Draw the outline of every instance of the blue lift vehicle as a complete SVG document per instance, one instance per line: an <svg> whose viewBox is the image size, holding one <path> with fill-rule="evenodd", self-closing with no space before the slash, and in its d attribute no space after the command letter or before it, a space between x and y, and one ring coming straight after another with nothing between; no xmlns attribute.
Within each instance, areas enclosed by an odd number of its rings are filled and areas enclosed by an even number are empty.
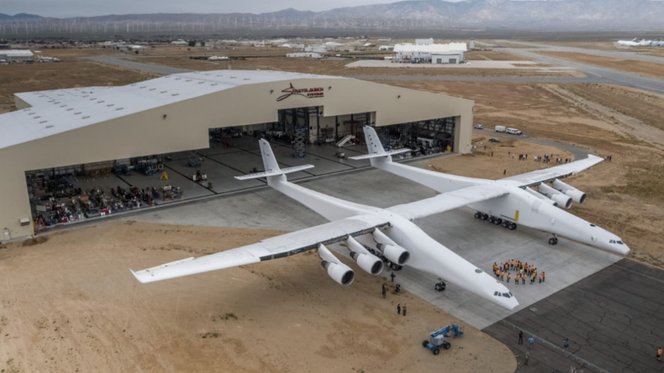
<svg viewBox="0 0 664 373"><path fill-rule="evenodd" d="M434 331L430 333L430 339L422 341L422 346L427 349L431 350L434 355L438 355L441 348L448 350L451 346L451 345L447 338L451 335L454 337L458 337L463 335L463 332L459 326L455 324L451 324L449 325Z"/></svg>

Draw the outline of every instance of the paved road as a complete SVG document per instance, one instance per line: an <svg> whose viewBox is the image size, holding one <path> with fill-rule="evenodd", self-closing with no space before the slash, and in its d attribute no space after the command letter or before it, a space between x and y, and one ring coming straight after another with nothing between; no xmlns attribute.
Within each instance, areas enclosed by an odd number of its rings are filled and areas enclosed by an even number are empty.
<svg viewBox="0 0 664 373"><path fill-rule="evenodd" d="M505 52L523 56L540 63L562 65L572 67L588 76L587 82L594 83L600 82L607 84L613 84L626 86L659 93L664 93L664 80L650 77L644 77L637 74L626 72L568 60L539 54L538 55L537 50L531 50L516 48L503 48Z"/></svg>
<svg viewBox="0 0 664 373"><path fill-rule="evenodd" d="M165 75L179 73L190 72L195 70L170 67L169 66L154 64L142 63L125 59L109 56L100 55L102 56L98 56L84 57L83 59L103 64L118 66L124 68L142 71L161 75Z"/></svg>
<svg viewBox="0 0 664 373"><path fill-rule="evenodd" d="M599 272L483 330L508 345L516 355L519 362L518 372L569 372L571 366L597 372L664 372L664 362L658 363L655 358L656 347L664 344L664 271L629 260L625 258ZM517 330L524 330L525 338L529 335L535 336L535 343L529 354L528 367L522 366L526 345L517 345ZM561 343L565 337L569 338L569 346L566 351Z"/></svg>
<svg viewBox="0 0 664 373"><path fill-rule="evenodd" d="M658 93L664 93L664 80L651 78L646 78L633 74L618 71L541 55L531 51L514 48L507 48L504 50L517 55L522 55L537 62L572 67L586 74L586 77L558 77L536 76L475 76L439 75L435 76L423 75L349 75L353 78L372 81L381 80L416 81L475 81L521 83L551 83L555 84L582 83L614 84L628 86ZM91 61L162 75L195 71L188 69L176 68L162 65L142 63L109 56L94 56L83 58Z"/></svg>
<svg viewBox="0 0 664 373"><path fill-rule="evenodd" d="M511 41L497 41L500 42L504 42L532 47L549 51L579 53L611 58L635 60L654 63L664 64L664 57L641 54L627 50L604 50L588 48L563 46L551 44L546 44L529 42Z"/></svg>

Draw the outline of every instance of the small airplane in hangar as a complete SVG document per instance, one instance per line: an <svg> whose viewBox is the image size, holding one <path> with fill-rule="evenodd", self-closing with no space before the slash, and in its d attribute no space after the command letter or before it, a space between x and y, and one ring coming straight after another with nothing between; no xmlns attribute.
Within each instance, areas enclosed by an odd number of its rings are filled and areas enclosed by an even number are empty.
<svg viewBox="0 0 664 373"><path fill-rule="evenodd" d="M475 217L514 230L518 224L550 233L549 244L556 245L560 236L620 255L627 255L630 250L620 237L563 210L571 208L572 202L583 203L587 197L585 193L565 183L561 179L575 174L603 161L603 158L588 154L587 158L556 166L496 180L466 177L437 172L393 162L392 155L410 152L410 149L404 149L385 151L374 128L365 125L364 131L368 154L350 158L356 160L369 159L372 166L396 175L406 178L435 190L442 194L408 204L393 207L388 210L416 219L465 206L475 210Z"/></svg>
<svg viewBox="0 0 664 373"><path fill-rule="evenodd" d="M142 270L132 272L139 282L147 283L281 258L312 250L317 250L321 265L334 281L342 285L351 285L355 275L353 270L337 258L326 246L340 243L338 250L352 258L361 269L373 275L380 275L385 260L390 266L406 266L434 275L507 309L514 309L519 303L509 290L492 276L455 253L429 236L410 220L425 216L427 212L436 213L441 209L420 211L420 203L404 204L386 209L350 202L299 186L288 181L285 175L314 167L309 164L281 169L268 142L262 138L259 143L265 171L236 177L241 180L260 178L266 178L269 186L304 205L331 222L266 239L257 243L204 256L188 258ZM482 190L477 193L468 193L465 202L471 203L504 195L504 190ZM442 199L438 205L448 205Z"/></svg>

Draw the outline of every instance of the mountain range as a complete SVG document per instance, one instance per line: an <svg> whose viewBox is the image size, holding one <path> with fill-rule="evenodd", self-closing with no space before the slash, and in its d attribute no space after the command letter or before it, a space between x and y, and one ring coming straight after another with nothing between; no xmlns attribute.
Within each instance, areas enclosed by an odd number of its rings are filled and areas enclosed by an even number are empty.
<svg viewBox="0 0 664 373"><path fill-rule="evenodd" d="M204 14L193 13L177 14L139 14L109 15L90 17L54 18L28 14L19 14L12 16L0 13L0 38L30 35L131 34L209 34L235 32L272 32L282 35L286 33L299 34L311 30L382 32L448 30L468 30L573 31L664 31L664 1L642 0L561 0L551 1L519 0L470 0L452 3L440 0L423 0L340 8L318 12L287 9L276 12L256 14L246 13Z"/></svg>

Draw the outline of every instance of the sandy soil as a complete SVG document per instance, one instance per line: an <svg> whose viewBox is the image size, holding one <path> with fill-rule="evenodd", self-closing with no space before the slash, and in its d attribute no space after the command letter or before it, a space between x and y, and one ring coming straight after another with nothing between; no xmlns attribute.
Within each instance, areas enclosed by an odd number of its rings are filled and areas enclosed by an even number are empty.
<svg viewBox="0 0 664 373"><path fill-rule="evenodd" d="M464 58L467 60L492 60L497 61L504 60L511 61L524 60L524 56L518 56L510 53L499 51L471 51L464 53Z"/></svg>
<svg viewBox="0 0 664 373"><path fill-rule="evenodd" d="M359 272L353 286L343 288L330 280L321 268L315 254L304 254L281 260L145 285L137 283L127 268L141 268L194 255L199 255L253 242L278 233L273 231L157 225L128 221L112 222L40 237L48 241L32 245L13 244L0 249L0 372L182 371L265 372L315 372L438 371L442 365L453 372L513 372L517 362L508 348L480 331L464 325L466 336L452 342L452 348L435 357L420 344L431 330L458 320L407 293L391 294L384 301L379 294L382 280ZM407 304L407 317L396 315L396 303Z"/></svg>
<svg viewBox="0 0 664 373"><path fill-rule="evenodd" d="M556 163L545 164L534 160L534 156L542 156L548 153L552 158L573 159L573 155L550 146L541 145L519 140L505 140L501 138L500 143L494 143L487 141L492 135L474 135L473 139L474 151L472 155L454 157L454 161L448 161L446 157L432 159L427 165L428 169L459 175L492 179L497 179L511 176L542 168L550 167ZM519 154L528 154L528 160L519 160Z"/></svg>
<svg viewBox="0 0 664 373"><path fill-rule="evenodd" d="M639 74L639 75L652 77L660 79L664 76L664 65L656 63L635 60L614 58L590 55L581 53L546 51L537 51L541 54L570 60L625 71Z"/></svg>

